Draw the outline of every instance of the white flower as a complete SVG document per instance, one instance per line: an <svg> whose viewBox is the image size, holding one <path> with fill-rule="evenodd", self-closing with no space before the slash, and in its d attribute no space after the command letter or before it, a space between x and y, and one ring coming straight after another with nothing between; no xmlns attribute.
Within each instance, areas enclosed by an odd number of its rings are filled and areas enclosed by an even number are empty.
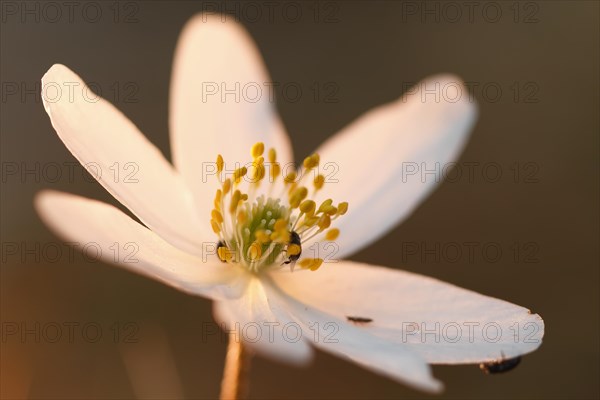
<svg viewBox="0 0 600 400"><path fill-rule="evenodd" d="M486 363L531 352L540 345L544 327L542 319L524 308L429 278L398 270L346 261L321 263L317 260L298 261L300 266L318 271L278 267L302 250L302 257L317 240L334 239L339 248L336 258L347 257L383 235L410 214L435 185L436 179L399 181L403 161L432 164L452 162L458 156L476 117L475 106L465 98L454 102L427 96L424 102L418 91L428 84L461 82L452 76L437 76L417 87L417 92L366 113L316 150L322 160L336 163L339 183L327 184L320 190L309 190L318 208L328 197L349 202L349 210L327 203L319 216L310 202L303 203L304 216L298 221L298 205L307 195L292 188L292 197L282 196L279 205L258 203L261 195L278 199L283 187L281 174L272 184L270 168L259 186L242 180L238 187L217 178L211 167L219 153L226 163L245 163L252 147L256 163L261 164L262 146L275 149L277 160L283 167L293 161L290 140L265 91L256 102L207 96L207 82L228 88L251 83L263 86L270 81L257 51L248 35L236 24L200 15L186 25L176 51L171 89L170 125L173 167L124 115L103 99L94 102L81 79L64 65L54 65L42 79L44 87L76 88L51 99L45 94L43 103L59 136L78 161L90 168L101 184L142 222L143 226L113 206L69 194L46 191L36 197L36 207L44 221L64 237L80 243L95 242L101 247L103 260L161 281L183 291L214 300L215 317L232 328L259 327L259 339L245 337L246 344L256 352L288 363L303 364L310 360L314 347L348 358L369 369L419 389L437 393L443 385L432 376L429 364ZM114 178L111 169L117 163L137 166L136 183ZM111 245L137 244L136 262L117 259ZM304 233L300 249L288 246L293 223L298 230L322 231L310 240ZM261 230L248 222L259 222L251 210L252 204L267 216ZM222 197L212 215L215 235L209 218L218 188ZM221 239L220 259L208 252ZM301 340L288 340L297 334L288 327L300 327ZM329 227L330 218L341 234ZM231 207L235 189L241 190ZM223 194L223 185L229 185L228 195ZM261 174L252 168L246 174ZM313 155L308 164L319 162Z"/></svg>

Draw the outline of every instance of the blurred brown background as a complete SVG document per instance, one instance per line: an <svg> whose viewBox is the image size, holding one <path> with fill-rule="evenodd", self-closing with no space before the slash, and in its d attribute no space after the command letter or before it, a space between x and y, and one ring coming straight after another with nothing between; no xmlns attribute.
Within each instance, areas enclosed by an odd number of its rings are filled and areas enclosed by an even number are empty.
<svg viewBox="0 0 600 400"><path fill-rule="evenodd" d="M42 224L32 209L32 196L42 188L54 188L114 202L99 185L87 181L77 166L69 177L70 164L76 162L57 137L37 95L39 79L54 62L64 63L97 86L169 156L167 123L168 91L172 57L179 31L188 18L205 7L215 7L239 17L259 45L274 81L302 88L298 99L280 97L278 106L294 144L296 157L302 157L362 112L399 96L409 83L438 72L454 72L470 83L480 106L480 118L460 162L477 162L474 179L443 184L405 223L352 259L412 270L531 308L546 320L546 337L540 350L528 356L514 372L501 376L484 376L475 366L435 367L433 372L448 386L441 398L599 398L598 272L599 7L596 1L486 2L457 3L408 1L288 2L274 6L268 2L234 3L171 1L74 3L73 14L59 1L60 16L44 2L2 2L1 52L2 236L1 300L2 338L0 392L3 398L212 398L218 395L225 345L216 334L202 341L203 324L212 322L210 303L102 263L86 263L81 255L53 254L59 242ZM429 397L321 352L310 369L292 369L255 357L250 394L254 398L420 398ZM476 241L479 245L473 260L464 255L455 262L442 257L399 254L398 245L407 241L424 248ZM503 251L495 263L480 250L489 242ZM502 175L496 183L482 174L485 165L499 166ZM36 333L8 335L14 327ZM56 324L62 328L62 336L53 341ZM73 326L74 337L69 339L67 325ZM103 331L95 341L97 327Z"/></svg>

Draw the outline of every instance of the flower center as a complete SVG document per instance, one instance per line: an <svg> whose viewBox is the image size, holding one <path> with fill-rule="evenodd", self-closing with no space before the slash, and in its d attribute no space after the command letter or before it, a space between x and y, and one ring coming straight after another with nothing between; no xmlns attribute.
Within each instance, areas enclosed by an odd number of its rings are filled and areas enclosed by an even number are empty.
<svg viewBox="0 0 600 400"><path fill-rule="evenodd" d="M331 227L332 222L347 212L348 202L339 203L336 208L331 199L324 200L319 206L309 198L323 188L326 178L318 172L320 157L314 154L306 158L301 169L282 174L282 165L278 163L275 149L268 150L268 162L263 158L264 143L256 143L251 150L253 161L244 166L228 171L221 155L217 157L216 165L220 188L216 193L210 222L213 230L218 237L217 254L220 260L227 263L237 264L253 272L259 272L269 268L290 265L292 271L297 262L303 269L316 270L324 263L322 258L302 258L302 245L313 238L320 236L326 241L335 241L340 233L339 229ZM312 178L311 191L303 184Z"/></svg>

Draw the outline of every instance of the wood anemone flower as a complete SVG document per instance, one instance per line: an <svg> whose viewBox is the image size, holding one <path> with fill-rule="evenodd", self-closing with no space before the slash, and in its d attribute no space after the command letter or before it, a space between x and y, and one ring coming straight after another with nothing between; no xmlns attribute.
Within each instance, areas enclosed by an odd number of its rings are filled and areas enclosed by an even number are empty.
<svg viewBox="0 0 600 400"><path fill-rule="evenodd" d="M476 117L476 106L465 97L426 96L427 88L451 85L463 91L463 84L457 77L442 75L427 79L398 100L369 111L327 141L295 170L290 142L270 96L266 69L252 40L238 24L205 15L197 15L184 28L176 52L171 85L170 130L173 166L118 109L104 99L90 96L86 84L66 66L56 64L43 76L44 106L59 137L83 166L93 166L92 174L119 201L140 220L140 224L110 204L50 190L39 193L35 203L41 218L64 239L100 245L103 260L162 282L182 291L214 300L214 317L228 326L250 351L287 363L307 364L316 348L346 358L362 366L420 390L439 393L444 385L433 377L429 364L475 364L496 362L501 357L514 358L539 348L544 331L543 319L523 307L465 290L438 280L399 270L343 260L385 234L408 216L434 188L439 179L400 179L406 162L427 165L450 163L458 157ZM114 163L134 165L137 171L133 181L111 179ZM259 94L250 97L215 94L215 89L237 87L254 87ZM113 244L136 243L135 262L114 255ZM47 95L52 87L64 88L59 96ZM336 171L333 177L324 172L327 164Z"/></svg>

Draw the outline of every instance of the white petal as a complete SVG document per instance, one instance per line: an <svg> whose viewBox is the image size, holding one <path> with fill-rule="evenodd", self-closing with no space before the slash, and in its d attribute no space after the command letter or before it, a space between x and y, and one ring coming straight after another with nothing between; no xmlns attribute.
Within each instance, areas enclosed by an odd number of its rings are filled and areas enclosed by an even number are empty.
<svg viewBox="0 0 600 400"><path fill-rule="evenodd" d="M284 293L273 284L265 286L272 298L277 299L286 306L290 313L303 328L306 336L311 339L314 345L323 350L339 356L345 357L366 368L420 390L436 393L443 389L443 384L432 377L429 365L407 345L384 340L367 331L348 324L344 319L324 313Z"/></svg>
<svg viewBox="0 0 600 400"><path fill-rule="evenodd" d="M268 296L258 278L253 277L249 281L244 294L239 299L214 302L213 310L216 319L223 324L230 330L235 329L238 335L238 339L244 340L244 343L259 354L278 361L296 365L302 365L308 363L312 358L312 349L301 334L297 335L300 329L281 308L277 301Z"/></svg>
<svg viewBox="0 0 600 400"><path fill-rule="evenodd" d="M240 296L244 287L240 283L240 269L224 265L214 257L203 259L186 253L167 243L147 228L136 222L115 207L98 201L60 192L44 191L38 194L35 200L35 206L43 221L78 250L82 250L88 259L94 262L98 260L117 265L129 270L157 280L188 293L213 298L226 298Z"/></svg>
<svg viewBox="0 0 600 400"><path fill-rule="evenodd" d="M402 344L408 344L431 364L462 364L494 361L503 357L510 358L531 352L540 346L544 331L544 323L539 315L530 313L527 309L501 300L489 297L431 278L399 270L344 261L337 263L327 263L314 273L293 273L277 272L272 274L274 280L287 293L327 313L343 319L349 316L369 318L374 321L361 325L364 329L380 337Z"/></svg>
<svg viewBox="0 0 600 400"><path fill-rule="evenodd" d="M326 178L325 188L318 193L317 201L332 197L336 202L349 201L349 212L335 223L342 233L336 242L339 247L338 257L343 258L370 244L408 216L439 182L441 173L421 174L426 169L434 171L437 165L440 172L458 157L466 141L467 135L475 121L476 105L468 100L468 94L461 81L457 77L441 75L432 77L421 83L397 101L371 110L322 145L317 151L321 157L321 169ZM456 102L452 102L454 94L452 88L462 88L462 93ZM418 168L418 173L412 174L412 168Z"/></svg>
<svg viewBox="0 0 600 400"><path fill-rule="evenodd" d="M209 223L200 224L190 193L181 178L156 147L150 143L126 117L107 101L95 95L76 74L63 65L56 64L42 77L44 106L58 135L72 153L110 193L135 214L145 224L169 242L188 251L196 251L203 238L211 237Z"/></svg>
<svg viewBox="0 0 600 400"><path fill-rule="evenodd" d="M223 23L219 17L201 14L189 20L180 37L175 56L171 85L170 114L171 144L175 166L182 174L194 192L200 209L211 209L212 200L218 187L214 164L218 153L224 157L228 171L235 169L234 163L246 164L251 161L250 149L253 144L260 141L264 142L266 148L275 147L278 153L278 160L282 163L290 163L293 157L290 143L282 123L277 114L269 90L270 80L257 48L243 28L229 18Z"/></svg>

